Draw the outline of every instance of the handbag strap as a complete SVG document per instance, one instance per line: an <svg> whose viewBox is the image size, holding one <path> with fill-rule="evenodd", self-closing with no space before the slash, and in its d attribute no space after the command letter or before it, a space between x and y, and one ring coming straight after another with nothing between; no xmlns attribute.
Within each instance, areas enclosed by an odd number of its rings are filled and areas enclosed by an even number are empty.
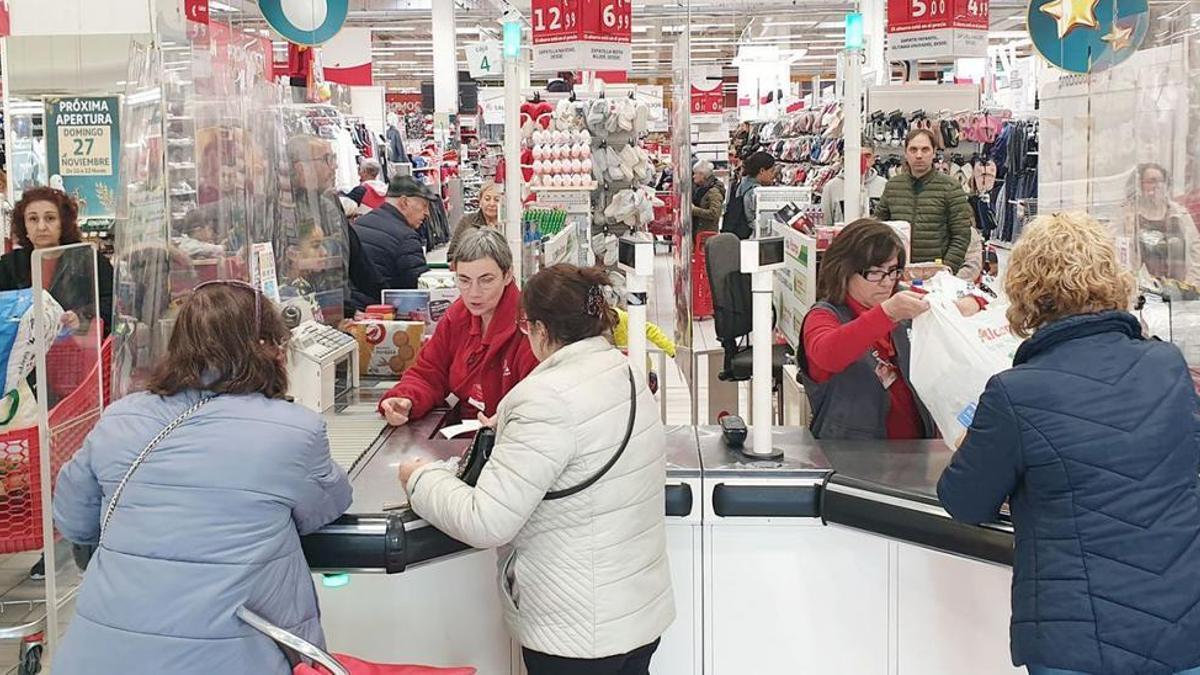
<svg viewBox="0 0 1200 675"><path fill-rule="evenodd" d="M637 396L636 385L632 367L630 367L628 374L630 389L630 410L625 434L620 446L613 456L598 472L588 479L573 487L561 490L546 493L543 500L548 501L560 499L572 496L590 487L600 480L619 460L626 449L631 438L635 422L637 410Z"/></svg>
<svg viewBox="0 0 1200 675"><path fill-rule="evenodd" d="M216 396L204 396L183 412L159 432L142 450L135 458L123 477L117 485L107 507L101 522L101 530L98 544L102 542L110 521L120 498L128 482L136 470L147 458L152 451L172 432L214 398Z"/></svg>

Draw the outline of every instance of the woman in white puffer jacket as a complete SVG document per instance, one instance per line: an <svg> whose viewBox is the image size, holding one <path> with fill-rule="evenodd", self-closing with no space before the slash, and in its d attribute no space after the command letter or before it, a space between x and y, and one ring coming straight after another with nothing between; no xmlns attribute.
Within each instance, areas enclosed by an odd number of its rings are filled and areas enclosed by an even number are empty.
<svg viewBox="0 0 1200 675"><path fill-rule="evenodd" d="M502 547L500 583L510 632L521 643L528 675L581 672L620 675L644 675L661 635L674 619L674 605L667 559L664 520L665 436L655 401L641 377L631 379L630 361L608 340L617 317L604 298L605 271L558 264L539 273L524 286L522 298L531 345L541 364L506 396L498 408L496 445L474 488L459 480L451 467L413 462L401 467L400 476L415 511L438 529L476 548ZM632 388L637 411L623 453L596 482L564 498L546 499L547 494L577 488L596 476L617 456L630 425Z"/></svg>

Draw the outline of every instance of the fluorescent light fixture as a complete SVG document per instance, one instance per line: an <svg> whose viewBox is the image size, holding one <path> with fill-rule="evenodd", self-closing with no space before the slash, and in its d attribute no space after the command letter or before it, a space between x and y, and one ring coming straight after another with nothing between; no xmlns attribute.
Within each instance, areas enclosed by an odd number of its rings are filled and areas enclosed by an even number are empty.
<svg viewBox="0 0 1200 675"><path fill-rule="evenodd" d="M209 9L213 11L224 12L240 12L241 10L218 0L209 0Z"/></svg>
<svg viewBox="0 0 1200 675"><path fill-rule="evenodd" d="M846 23L843 19L843 21L827 21L819 23L816 27L820 29L841 29L845 28Z"/></svg>
<svg viewBox="0 0 1200 675"><path fill-rule="evenodd" d="M408 26L404 25L396 26L379 26L371 27L370 30L374 33L408 32L413 32L418 29L414 26Z"/></svg>

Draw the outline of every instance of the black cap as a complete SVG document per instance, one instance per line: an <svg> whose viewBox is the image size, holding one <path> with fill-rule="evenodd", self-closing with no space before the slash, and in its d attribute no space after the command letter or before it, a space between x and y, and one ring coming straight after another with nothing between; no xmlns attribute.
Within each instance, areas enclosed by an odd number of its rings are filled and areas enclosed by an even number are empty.
<svg viewBox="0 0 1200 675"><path fill-rule="evenodd" d="M433 202L439 199L436 195L421 183L410 176L395 176L390 182L387 193L387 197L400 197L404 196L419 197L427 200Z"/></svg>

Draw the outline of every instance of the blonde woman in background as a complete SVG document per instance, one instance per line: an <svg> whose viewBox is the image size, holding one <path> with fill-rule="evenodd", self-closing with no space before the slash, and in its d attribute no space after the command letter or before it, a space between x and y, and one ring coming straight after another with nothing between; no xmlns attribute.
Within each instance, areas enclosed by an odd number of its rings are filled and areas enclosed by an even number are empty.
<svg viewBox="0 0 1200 675"><path fill-rule="evenodd" d="M494 229L501 230L503 226L499 216L500 206L504 198L504 193L500 184L492 182L483 184L479 198L480 210L467 215L460 219L453 232L447 251L447 260L453 264L455 255L464 235L471 230L488 227Z"/></svg>

